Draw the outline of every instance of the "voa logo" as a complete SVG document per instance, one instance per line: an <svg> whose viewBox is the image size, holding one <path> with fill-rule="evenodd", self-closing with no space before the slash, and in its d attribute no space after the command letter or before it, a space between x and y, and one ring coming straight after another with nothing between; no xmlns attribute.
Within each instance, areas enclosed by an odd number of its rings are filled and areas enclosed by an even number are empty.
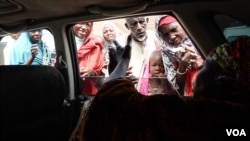
<svg viewBox="0 0 250 141"><path fill-rule="evenodd" d="M227 135L230 136L246 136L246 133L244 129L226 129Z"/></svg>

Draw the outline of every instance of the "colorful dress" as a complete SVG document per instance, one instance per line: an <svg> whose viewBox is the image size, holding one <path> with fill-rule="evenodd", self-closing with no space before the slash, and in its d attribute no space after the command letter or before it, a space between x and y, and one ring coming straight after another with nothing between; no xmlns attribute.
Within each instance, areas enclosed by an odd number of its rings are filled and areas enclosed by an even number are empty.
<svg viewBox="0 0 250 141"><path fill-rule="evenodd" d="M230 43L225 43L221 45L213 50L211 52L209 55L221 68L226 75L235 80L236 80L238 86L247 91L250 92L250 37L241 37Z"/></svg>

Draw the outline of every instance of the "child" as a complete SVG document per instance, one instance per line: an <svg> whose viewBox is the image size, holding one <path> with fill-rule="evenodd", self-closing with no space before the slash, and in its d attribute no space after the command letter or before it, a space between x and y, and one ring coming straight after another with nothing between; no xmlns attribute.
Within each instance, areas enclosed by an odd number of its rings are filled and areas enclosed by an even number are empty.
<svg viewBox="0 0 250 141"><path fill-rule="evenodd" d="M177 94L176 90L172 87L172 85L168 80L165 71L162 58L161 50L156 50L152 52L149 58L149 62L148 62L141 82L140 91L143 95L147 95L164 94Z"/></svg>

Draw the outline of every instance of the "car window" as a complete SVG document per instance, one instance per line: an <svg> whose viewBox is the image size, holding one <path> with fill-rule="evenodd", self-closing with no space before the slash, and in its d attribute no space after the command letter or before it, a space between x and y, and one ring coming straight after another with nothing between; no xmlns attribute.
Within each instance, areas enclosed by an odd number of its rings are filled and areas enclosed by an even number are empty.
<svg viewBox="0 0 250 141"><path fill-rule="evenodd" d="M178 57L183 57L186 51L190 51L197 62L196 67L200 67L203 63L203 59L200 55L191 39L174 16L158 15L153 15L151 16L146 16L117 19L101 21L80 21L72 25L71 31L72 30L76 53L77 60L81 81L81 93L85 95L95 95L104 82L109 78L111 74L115 69L119 62L119 47L124 49L128 42L129 36L132 36L131 47L131 56L130 61L127 67L127 77L133 81L137 90L146 95L158 94L162 94L166 91L170 91L179 95L186 96L192 96L192 85L194 78L196 72L193 72L188 79L190 86L184 86L181 84L177 84L176 75L184 75L188 69L193 70L193 63L181 70L178 69ZM160 28L164 25L172 25L161 31ZM180 38L173 39L174 34L180 34ZM162 50L160 57L156 50ZM124 66L127 64L125 63L120 66ZM153 58L152 54L156 55Z"/></svg>
<svg viewBox="0 0 250 141"><path fill-rule="evenodd" d="M250 36L250 26L238 20L226 15L219 14L214 17L214 19L216 23L225 37L228 42L230 42L234 41L237 37L246 36Z"/></svg>
<svg viewBox="0 0 250 141"><path fill-rule="evenodd" d="M35 29L28 31L9 34L3 37L0 44L1 46L1 53L0 55L1 65L26 65L24 64L31 65L53 65L55 61L56 52L54 38L53 34L51 33L49 29L43 28L45 29Z"/></svg>

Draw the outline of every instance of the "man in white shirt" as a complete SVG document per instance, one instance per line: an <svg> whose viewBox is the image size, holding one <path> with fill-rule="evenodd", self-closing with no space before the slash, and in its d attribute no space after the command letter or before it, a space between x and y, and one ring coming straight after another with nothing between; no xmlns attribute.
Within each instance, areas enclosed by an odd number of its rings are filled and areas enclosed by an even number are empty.
<svg viewBox="0 0 250 141"><path fill-rule="evenodd" d="M158 48L160 48L160 43L157 39L155 35L155 32L147 30L148 18L146 17L129 17L131 18L126 18L125 25L128 30L130 30L130 32L117 38L117 42L122 46L124 47L126 45L128 36L130 35L132 36L131 49L131 57L129 65L130 77L134 77L138 79L138 83L140 84L140 78L142 77L146 64L147 60L149 56L152 51ZM139 85L136 85L136 88L139 89Z"/></svg>

